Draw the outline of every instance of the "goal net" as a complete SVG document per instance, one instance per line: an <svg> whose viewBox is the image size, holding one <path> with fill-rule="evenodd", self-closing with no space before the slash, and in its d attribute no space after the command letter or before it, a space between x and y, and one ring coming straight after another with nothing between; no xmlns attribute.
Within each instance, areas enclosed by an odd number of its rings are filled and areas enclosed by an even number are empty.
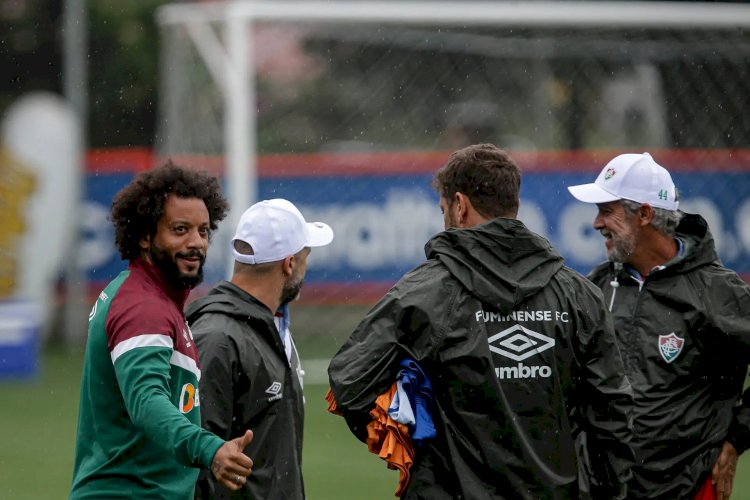
<svg viewBox="0 0 750 500"><path fill-rule="evenodd" d="M553 242L573 266L585 273L604 256L601 238L591 231L592 209L572 202L564 185L591 180L615 153L649 151L674 174L683 195L683 208L691 207L709 218L724 260L744 273L750 273L750 233L741 216L750 210L748 147L750 140L750 11L747 5L643 2L493 2L235 2L169 5L160 11L162 50L157 154L213 168L225 177L235 216L257 198L286 197L301 206L307 218L327 220L337 233L333 246L314 252L310 273L312 284L334 284L350 298L356 289L381 290L422 259L422 244L443 225L429 179L451 151L473 143L490 142L510 151L525 170L521 219ZM212 259L228 258L223 246L212 250ZM234 224L225 222L222 231L231 232Z"/></svg>

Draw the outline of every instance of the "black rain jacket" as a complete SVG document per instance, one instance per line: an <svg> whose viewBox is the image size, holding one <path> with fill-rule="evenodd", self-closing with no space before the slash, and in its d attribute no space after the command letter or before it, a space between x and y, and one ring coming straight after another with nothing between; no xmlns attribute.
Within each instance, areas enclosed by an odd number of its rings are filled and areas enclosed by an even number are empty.
<svg viewBox="0 0 750 500"><path fill-rule="evenodd" d="M611 322L599 290L579 274L563 265L563 260L544 239L529 231L520 221L498 218L470 229L453 229L437 234L426 246L427 261L407 274L372 309L333 358L329 367L330 387L352 431L362 440L374 400L394 383L402 358L415 359L431 379L434 396L433 418L438 435L417 450L405 499L502 499L579 498L576 435L585 435L590 464L595 470L593 480L605 491L596 498L613 498L619 493L633 459L630 447L632 394L624 373Z"/></svg>
<svg viewBox="0 0 750 500"><path fill-rule="evenodd" d="M254 462L252 473L241 491L232 493L215 480L209 471L202 469L196 489L196 499L239 498L293 500L305 499L302 472L302 454L304 407L301 383L296 370L287 359L272 313L264 304L232 283L223 281L206 296L191 303L185 312L198 348L202 371L199 390L202 426L226 440L241 437L249 428L255 435L245 452Z"/></svg>
<svg viewBox="0 0 750 500"><path fill-rule="evenodd" d="M718 257L706 221L698 215L686 214L676 230L684 245L683 256L676 258L661 269L653 270L641 284L621 267L616 271L612 262L601 263L588 277L602 289L607 304L613 302L612 314L627 375L633 387L635 403L633 446L638 459L629 488L632 498L652 498L673 499L692 498L710 473L724 441L729 440L740 454L750 446L750 392L741 393L750 358L750 289L734 272L723 267ZM613 289L614 277L619 285Z"/></svg>

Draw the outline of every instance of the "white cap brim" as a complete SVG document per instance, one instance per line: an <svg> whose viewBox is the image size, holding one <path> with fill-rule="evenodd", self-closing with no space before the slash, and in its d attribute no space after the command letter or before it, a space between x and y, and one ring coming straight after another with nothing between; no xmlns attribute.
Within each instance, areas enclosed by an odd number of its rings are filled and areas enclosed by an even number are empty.
<svg viewBox="0 0 750 500"><path fill-rule="evenodd" d="M307 242L306 246L311 247L319 247L328 245L332 242L334 235L332 228L329 225L322 222L306 222L307 232Z"/></svg>
<svg viewBox="0 0 750 500"><path fill-rule="evenodd" d="M587 203L605 203L620 200L621 198L610 193L594 183L580 185L570 186L567 188L574 197L580 201Z"/></svg>

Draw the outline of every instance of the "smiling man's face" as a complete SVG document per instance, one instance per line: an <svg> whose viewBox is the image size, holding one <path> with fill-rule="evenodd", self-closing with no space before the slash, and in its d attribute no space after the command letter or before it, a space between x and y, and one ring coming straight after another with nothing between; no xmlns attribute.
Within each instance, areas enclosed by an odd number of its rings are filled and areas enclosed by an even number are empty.
<svg viewBox="0 0 750 500"><path fill-rule="evenodd" d="M640 228L637 222L637 216L628 212L623 205L622 201L613 201L613 202L597 204L599 210L593 226L604 236L608 259L614 262L628 263L635 249Z"/></svg>
<svg viewBox="0 0 750 500"><path fill-rule="evenodd" d="M203 278L203 270L210 233L210 221L207 207L201 198L185 198L169 195L166 201L164 215L158 222L155 236L141 239L141 246L148 260L158 267L175 287L190 289L199 284Z"/></svg>

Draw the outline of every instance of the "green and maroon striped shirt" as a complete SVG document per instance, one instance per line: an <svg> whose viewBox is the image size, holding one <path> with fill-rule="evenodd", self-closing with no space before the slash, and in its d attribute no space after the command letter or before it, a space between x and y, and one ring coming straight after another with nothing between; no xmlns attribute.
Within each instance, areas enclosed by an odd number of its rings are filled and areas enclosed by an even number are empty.
<svg viewBox="0 0 750 500"><path fill-rule="evenodd" d="M200 365L197 351L182 311L188 292L172 288L157 268L141 259L136 260L101 292L90 314L88 336L83 369L74 472L71 499L138 498L191 499L200 465L209 467L213 456L224 441L200 427L199 394Z"/></svg>

